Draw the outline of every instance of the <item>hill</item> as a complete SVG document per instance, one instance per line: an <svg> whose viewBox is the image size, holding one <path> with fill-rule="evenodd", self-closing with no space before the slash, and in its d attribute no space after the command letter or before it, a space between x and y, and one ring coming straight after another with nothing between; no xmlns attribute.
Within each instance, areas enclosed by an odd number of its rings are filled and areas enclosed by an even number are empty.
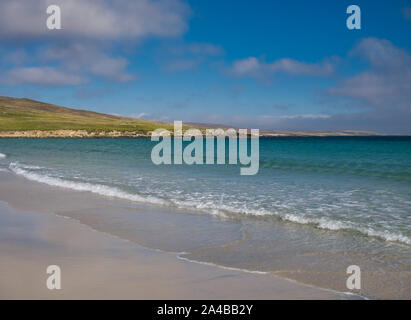
<svg viewBox="0 0 411 320"><path fill-rule="evenodd" d="M116 116L89 111L72 109L41 102L24 98L0 97L0 131L5 132L38 131L82 131L92 135L100 133L116 132L119 134L145 135L151 131L160 128L172 130L172 126L168 123L162 122L156 122L139 119Z"/></svg>

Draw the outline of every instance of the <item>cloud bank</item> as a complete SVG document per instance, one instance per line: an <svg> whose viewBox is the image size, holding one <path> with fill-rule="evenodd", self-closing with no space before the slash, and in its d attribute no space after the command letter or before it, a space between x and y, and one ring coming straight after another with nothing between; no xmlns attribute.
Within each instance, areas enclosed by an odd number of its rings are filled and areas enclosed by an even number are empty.
<svg viewBox="0 0 411 320"><path fill-rule="evenodd" d="M338 130L367 130L385 133L410 134L411 117L411 55L405 50L395 46L390 41L371 37L362 39L349 53L346 62L350 63L355 60L362 61L366 66L365 70L355 75L341 78L336 85L322 93L322 98L326 100L326 109L334 111L329 114L261 115L249 116L233 116L229 124L240 126L277 130L333 131ZM326 76L336 71L333 63L327 60L314 64L310 64L289 59L281 59L268 64L254 56L246 59L235 61L231 68L231 73L239 77L261 78L274 75L279 72L295 75ZM227 117L214 115L209 119L222 122L226 121ZM356 109L363 110L352 113ZM342 107L340 101L345 101Z"/></svg>
<svg viewBox="0 0 411 320"><path fill-rule="evenodd" d="M101 38L140 38L150 36L157 36L164 37L181 35L187 28L186 19L190 12L189 7L179 0L159 0L155 1L143 0L135 0L131 1L125 0L40 0L34 1L20 0L0 1L0 39L12 39L21 38L35 40L39 38L52 37ZM51 33L46 27L46 8L52 4L60 6L62 14L62 30Z"/></svg>
<svg viewBox="0 0 411 320"><path fill-rule="evenodd" d="M266 119L260 118L255 121L264 128L290 130L368 130L385 133L409 133L411 120L411 55L406 51L393 45L390 41L384 39L366 38L361 40L349 54L350 59L360 59L368 65L367 69L356 75L345 78L335 87L330 89L326 92L330 97L329 101L332 105L334 97L336 103L341 98L347 99L353 105L366 106L369 110L356 113L347 113L343 109L339 114L335 114L324 117L309 118L305 117L285 118L277 118L271 123Z"/></svg>
<svg viewBox="0 0 411 320"><path fill-rule="evenodd" d="M137 75L127 72L128 60L124 57L111 53L116 49L127 46L131 43L137 43L149 37L166 38L178 37L188 29L187 20L190 14L190 8L181 0L132 0L86 0L39 0L35 1L15 0L0 1L0 43L10 44L17 49L0 55L4 66L0 66L1 78L0 82L9 85L29 84L44 86L82 85L95 79L120 82L126 82L135 79ZM46 9L51 4L60 5L62 17L62 30L48 30L46 26ZM189 49L193 51L205 50L212 51L212 47L193 46Z"/></svg>

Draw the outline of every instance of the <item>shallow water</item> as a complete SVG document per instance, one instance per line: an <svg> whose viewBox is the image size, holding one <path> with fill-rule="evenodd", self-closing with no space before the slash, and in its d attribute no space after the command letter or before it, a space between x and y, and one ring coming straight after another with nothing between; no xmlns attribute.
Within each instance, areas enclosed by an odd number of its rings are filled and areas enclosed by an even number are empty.
<svg viewBox="0 0 411 320"><path fill-rule="evenodd" d="M182 165L156 166L151 163L150 154L154 143L147 139L104 139L82 140L58 139L33 140L27 139L0 139L0 152L5 155L0 161L0 169L6 169L32 180L57 186L174 209L183 209L172 215L165 213L157 218L154 211L146 222L147 228L141 228L142 216L132 209L88 215L102 219L106 227L145 245L178 252L185 251L190 259L252 270L272 272L305 282L341 290L345 290L346 268L352 264L361 265L367 295L378 297L411 297L410 273L411 267L411 137L382 137L356 138L292 138L260 139L260 170L257 176L240 176L240 166L230 165L210 165L192 166ZM381 286L385 287L385 294L378 293Z"/></svg>

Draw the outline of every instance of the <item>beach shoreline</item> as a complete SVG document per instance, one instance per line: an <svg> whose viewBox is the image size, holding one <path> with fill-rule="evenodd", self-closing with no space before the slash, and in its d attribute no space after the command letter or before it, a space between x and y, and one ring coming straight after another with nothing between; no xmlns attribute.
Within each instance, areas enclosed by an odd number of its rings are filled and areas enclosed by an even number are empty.
<svg viewBox="0 0 411 320"><path fill-rule="evenodd" d="M1 244L0 299L346 299L354 297L340 293L315 288L276 277L271 275L254 273L191 262L177 257L175 253L170 253L144 248L134 243L95 230L76 221L48 213L34 213L19 211L2 202L0 206L0 218L2 222L0 229ZM46 269L47 265L60 265L62 272L62 290L47 290L46 285Z"/></svg>
<svg viewBox="0 0 411 320"><path fill-rule="evenodd" d="M40 210L46 204L35 203L35 195L32 191L24 201L18 201L19 194L13 199L3 192L0 195L0 236L1 240L0 299L234 299L351 299L359 297L310 286L268 274L237 270L204 263L196 263L180 257L175 253L145 248L135 243L95 229L71 219ZM59 265L62 270L62 290L47 290L46 285L46 269L47 265ZM0 186L4 192L4 184L21 179L8 172L0 172ZM91 201L77 202L74 206L77 210ZM54 197L58 192L64 197L65 191L55 190ZM49 207L56 205L60 199L53 197L57 201ZM27 210L30 205L34 210ZM113 200L101 199L105 202Z"/></svg>

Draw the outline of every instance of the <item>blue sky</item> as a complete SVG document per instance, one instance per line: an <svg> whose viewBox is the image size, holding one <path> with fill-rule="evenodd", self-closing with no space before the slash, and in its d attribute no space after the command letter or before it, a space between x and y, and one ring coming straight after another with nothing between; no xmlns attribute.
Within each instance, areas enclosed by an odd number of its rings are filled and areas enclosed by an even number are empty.
<svg viewBox="0 0 411 320"><path fill-rule="evenodd" d="M114 0L73 0L69 2L61 0L3 0L0 5L0 95L30 98L71 107L156 120L171 121L176 120L220 123L246 127L279 130L372 130L387 133L411 133L411 1L399 0L395 1L295 0L286 1L176 0ZM51 4L60 5L62 12L62 30L47 30L46 25L46 7ZM346 26L347 6L355 4L361 8L362 30L348 30Z"/></svg>

